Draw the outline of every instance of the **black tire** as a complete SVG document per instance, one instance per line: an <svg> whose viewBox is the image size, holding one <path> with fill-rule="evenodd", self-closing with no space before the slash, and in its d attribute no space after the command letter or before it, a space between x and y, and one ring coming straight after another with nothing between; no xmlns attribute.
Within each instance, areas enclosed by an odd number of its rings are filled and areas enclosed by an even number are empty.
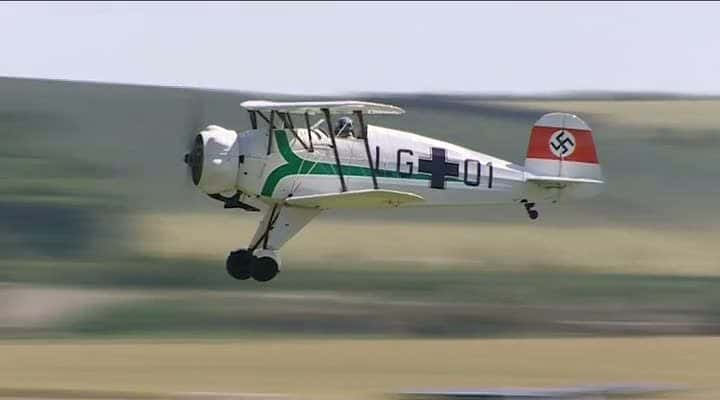
<svg viewBox="0 0 720 400"><path fill-rule="evenodd" d="M279 271L279 267L275 260L269 257L261 257L256 259L252 264L251 271L251 275L256 281L261 282L266 282L271 280L277 275Z"/></svg>
<svg viewBox="0 0 720 400"><path fill-rule="evenodd" d="M536 220L539 216L539 215L538 211L534 210L530 210L529 209L528 214L531 220Z"/></svg>
<svg viewBox="0 0 720 400"><path fill-rule="evenodd" d="M229 275L238 280L245 280L251 278L251 268L255 257L248 250L238 250L230 253L226 261L226 269Z"/></svg>

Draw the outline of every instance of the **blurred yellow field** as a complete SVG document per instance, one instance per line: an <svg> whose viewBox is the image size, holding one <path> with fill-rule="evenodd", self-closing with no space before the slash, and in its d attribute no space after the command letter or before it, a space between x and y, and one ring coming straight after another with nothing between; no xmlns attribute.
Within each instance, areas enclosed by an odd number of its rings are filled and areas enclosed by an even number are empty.
<svg viewBox="0 0 720 400"><path fill-rule="evenodd" d="M654 229L611 227L558 227L528 224L451 224L414 222L340 221L320 218L311 223L283 249L284 260L319 262L347 260L359 263L411 262L421 268L433 269L466 266L474 268L522 268L547 267L576 269L597 272L605 272L720 275L720 249L716 245L717 231L692 231L677 229L666 231ZM137 252L164 257L209 258L223 261L229 250L246 246L257 226L257 217L233 215L231 219L217 214L154 214L138 216L130 221L135 233L131 244Z"/></svg>
<svg viewBox="0 0 720 400"><path fill-rule="evenodd" d="M447 389L513 386L534 387L586 384L667 384L687 386L695 391L679 397L687 399L715 399L719 397L720 339L703 337L679 338L445 340L353 340L325 339L290 341L250 339L227 342L198 341L184 342L5 342L0 344L0 388L114 390L152 392L253 392L288 393L304 399L368 399L390 391L420 389Z"/></svg>
<svg viewBox="0 0 720 400"><path fill-rule="evenodd" d="M610 124L620 124L635 127L674 129L689 131L706 130L716 130L720 123L720 100L694 100L686 99L684 100L639 100L615 101L587 100L583 101L571 100L513 101L497 102L496 104L513 108L525 108L571 112L583 115L588 115ZM636 134L640 131L634 130L628 133Z"/></svg>

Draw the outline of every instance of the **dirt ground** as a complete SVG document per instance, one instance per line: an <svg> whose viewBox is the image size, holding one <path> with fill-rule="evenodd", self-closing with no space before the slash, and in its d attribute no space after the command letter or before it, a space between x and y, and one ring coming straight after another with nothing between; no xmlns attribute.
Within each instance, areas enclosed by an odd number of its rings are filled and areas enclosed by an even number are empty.
<svg viewBox="0 0 720 400"><path fill-rule="evenodd" d="M358 399L377 398L385 392L402 390L479 388L490 387L545 387L582 384L665 384L685 386L693 390L677 397L687 399L716 399L720 394L720 338L701 337L643 338L569 339L427 340L338 339L278 340L253 339L226 341L104 341L25 341L0 343L0 388L103 390L155 392L221 392L286 393L300 399Z"/></svg>

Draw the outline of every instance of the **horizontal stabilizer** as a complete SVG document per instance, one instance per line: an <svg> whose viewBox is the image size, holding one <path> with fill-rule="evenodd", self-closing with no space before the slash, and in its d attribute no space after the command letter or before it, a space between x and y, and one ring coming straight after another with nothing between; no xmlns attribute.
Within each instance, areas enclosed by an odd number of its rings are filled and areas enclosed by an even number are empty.
<svg viewBox="0 0 720 400"><path fill-rule="evenodd" d="M535 199L552 199L553 201L564 200L581 199L591 197L598 194L604 187L604 181L599 179L589 178L579 178L559 176L542 176L529 174L526 178L528 185L526 194Z"/></svg>
<svg viewBox="0 0 720 400"><path fill-rule="evenodd" d="M415 203L420 203L424 201L423 197L412 193L387 190L360 190L356 191L350 191L341 193L325 194L291 197L285 200L285 204L289 206L326 209L339 208L365 208L388 207L395 207L406 204Z"/></svg>
<svg viewBox="0 0 720 400"><path fill-rule="evenodd" d="M527 178L527 181L535 183L542 185L557 185L580 184L601 184L605 182L597 179L583 178L559 177L551 176L532 176Z"/></svg>

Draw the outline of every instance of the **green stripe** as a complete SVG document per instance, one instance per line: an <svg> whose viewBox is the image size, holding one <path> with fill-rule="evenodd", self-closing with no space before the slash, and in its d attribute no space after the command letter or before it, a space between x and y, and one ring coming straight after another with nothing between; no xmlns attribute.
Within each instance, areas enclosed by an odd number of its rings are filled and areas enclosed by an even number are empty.
<svg viewBox="0 0 720 400"><path fill-rule="evenodd" d="M280 180L286 177L294 175L338 175L337 171L337 167L334 163L320 162L316 162L302 159L293 152L287 138L287 133L282 130L275 130L277 144L281 155L285 159L286 163L278 167L271 172L264 183L261 193L264 196L271 197ZM396 170L388 170L380 169L376 171L376 177L381 178L412 179L421 180L430 180L431 175L422 173L414 173L410 175L404 174L401 176ZM342 169L344 176L350 176L371 177L371 171L369 167L364 167L349 165L343 165ZM454 178L447 178L448 181L460 181L460 179Z"/></svg>

